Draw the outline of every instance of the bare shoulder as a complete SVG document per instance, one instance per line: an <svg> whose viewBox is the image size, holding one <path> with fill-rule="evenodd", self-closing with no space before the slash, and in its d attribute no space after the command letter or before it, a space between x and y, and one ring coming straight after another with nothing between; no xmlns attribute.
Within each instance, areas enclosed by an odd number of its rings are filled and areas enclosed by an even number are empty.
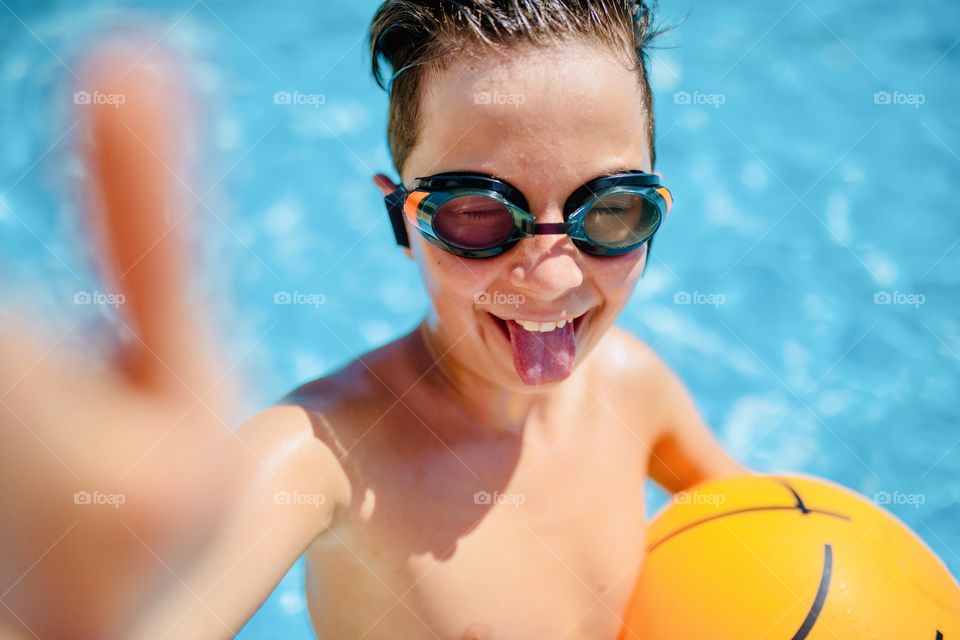
<svg viewBox="0 0 960 640"><path fill-rule="evenodd" d="M361 440L369 440L373 429L384 426L384 419L406 393L405 384L409 383L413 369L405 336L379 348L364 354L325 376L306 382L290 392L271 410L278 419L297 421L294 432L308 434L313 441L309 446L323 451L326 458L332 455L337 462L339 474L344 478L359 452L356 446Z"/></svg>
<svg viewBox="0 0 960 640"><path fill-rule="evenodd" d="M668 416L678 396L685 393L682 384L668 365L651 346L629 332L615 326L610 328L597 348L595 367L601 372L596 376L605 386L604 393L611 393L620 405L631 409L636 416L642 416L644 425L648 425L651 437L655 437Z"/></svg>
<svg viewBox="0 0 960 640"><path fill-rule="evenodd" d="M312 505L302 513L309 519L319 518L317 525L321 528L327 527L336 507L350 503L350 488L337 453L318 433L316 415L303 406L285 402L267 408L242 425L235 433L238 442L245 450L251 466L249 476L256 478L255 483L278 495L323 495L325 508L319 510Z"/></svg>
<svg viewBox="0 0 960 640"><path fill-rule="evenodd" d="M642 382L647 389L658 386L669 374L669 369L653 348L637 337L627 331L613 325L597 346L596 360L604 378L609 382L619 380L634 385ZM634 387L633 392L638 391Z"/></svg>

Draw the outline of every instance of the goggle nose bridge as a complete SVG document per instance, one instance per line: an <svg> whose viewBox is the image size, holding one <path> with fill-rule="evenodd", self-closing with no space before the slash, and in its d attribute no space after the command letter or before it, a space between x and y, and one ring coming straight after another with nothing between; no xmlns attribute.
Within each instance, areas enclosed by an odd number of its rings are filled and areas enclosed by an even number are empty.
<svg viewBox="0 0 960 640"><path fill-rule="evenodd" d="M532 222L524 219L522 227L524 232L530 235L565 234L567 234L572 225L568 222L548 223L540 223Z"/></svg>

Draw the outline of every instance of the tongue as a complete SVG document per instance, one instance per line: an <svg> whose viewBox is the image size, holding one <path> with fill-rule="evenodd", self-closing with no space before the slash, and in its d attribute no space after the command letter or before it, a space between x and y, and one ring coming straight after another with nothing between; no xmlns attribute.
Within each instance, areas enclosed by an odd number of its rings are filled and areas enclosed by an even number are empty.
<svg viewBox="0 0 960 640"><path fill-rule="evenodd" d="M573 367L576 351L574 337L574 327L572 322L566 323L564 327L548 332L532 332L524 329L514 321L507 321L513 353L514 368L525 384L532 386L563 380L569 376Z"/></svg>

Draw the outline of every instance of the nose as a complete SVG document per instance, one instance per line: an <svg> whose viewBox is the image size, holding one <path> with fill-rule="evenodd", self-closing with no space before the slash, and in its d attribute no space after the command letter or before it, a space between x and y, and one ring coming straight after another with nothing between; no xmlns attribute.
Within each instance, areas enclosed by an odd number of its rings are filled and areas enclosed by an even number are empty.
<svg viewBox="0 0 960 640"><path fill-rule="evenodd" d="M522 239L511 252L510 283L515 289L530 295L533 299L552 300L563 297L567 292L580 286L583 281L583 272L576 259L577 251L568 237L564 234L544 234Z"/></svg>

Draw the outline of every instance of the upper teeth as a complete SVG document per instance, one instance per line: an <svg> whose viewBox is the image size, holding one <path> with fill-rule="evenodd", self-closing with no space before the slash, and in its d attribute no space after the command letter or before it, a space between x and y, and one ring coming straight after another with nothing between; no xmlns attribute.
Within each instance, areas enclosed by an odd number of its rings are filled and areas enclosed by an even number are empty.
<svg viewBox="0 0 960 640"><path fill-rule="evenodd" d="M568 321L572 323L572 319L563 319L553 322L540 322L524 320L514 320L519 324L527 331L536 332L549 332L555 329L564 327Z"/></svg>

